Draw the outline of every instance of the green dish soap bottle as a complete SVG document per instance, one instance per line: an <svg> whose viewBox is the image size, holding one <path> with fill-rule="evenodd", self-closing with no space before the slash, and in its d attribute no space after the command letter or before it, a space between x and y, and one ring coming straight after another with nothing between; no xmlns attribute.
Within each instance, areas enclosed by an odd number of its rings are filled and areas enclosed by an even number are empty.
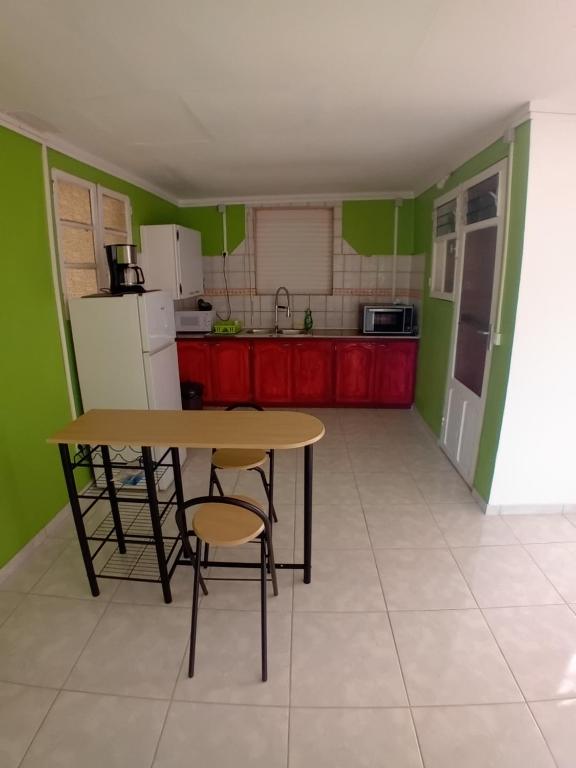
<svg viewBox="0 0 576 768"><path fill-rule="evenodd" d="M304 320L304 329L306 333L311 333L313 326L313 319L312 314L310 308L307 308L305 313Z"/></svg>

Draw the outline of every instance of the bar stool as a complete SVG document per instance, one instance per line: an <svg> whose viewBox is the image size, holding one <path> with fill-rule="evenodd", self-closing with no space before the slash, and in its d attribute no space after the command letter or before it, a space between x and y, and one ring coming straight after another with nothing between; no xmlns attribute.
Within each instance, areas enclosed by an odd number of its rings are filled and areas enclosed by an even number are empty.
<svg viewBox="0 0 576 768"><path fill-rule="evenodd" d="M193 498L177 509L176 518L179 530L183 539L187 539L191 550L190 537L196 537L196 564L200 561L202 543L224 548L233 548L249 542L260 540L261 637L262 681L267 681L267 570L270 572L274 595L278 596L278 588L272 541L272 526L268 516L256 500L242 496L226 496L220 497L209 496ZM194 672L197 629L199 588L201 581L200 567L194 567L194 576L188 676L193 678ZM198 507L192 520L192 529L188 529L186 521L186 508Z"/></svg>
<svg viewBox="0 0 576 768"><path fill-rule="evenodd" d="M254 471L259 474L268 503L268 509L269 519L274 522L278 521L273 501L274 475L274 451L261 449L212 449L209 489L209 495L213 496L215 486L222 497L224 492L216 470ZM263 407L255 403L234 403L224 410L228 411L243 408L264 411ZM204 553L204 567L208 559L210 546L206 545ZM268 457L269 463L269 477L267 478L263 467Z"/></svg>
<svg viewBox="0 0 576 768"><path fill-rule="evenodd" d="M268 501L269 515L270 520L277 522L277 517L273 502L274 472L274 451L261 449L213 449L211 460L209 495L213 495L215 485L222 497L224 493L216 470L235 470L256 471L260 476L266 497ZM263 411L263 407L255 403L234 403L226 408L227 411L244 408ZM269 459L269 479L262 468L267 458Z"/></svg>

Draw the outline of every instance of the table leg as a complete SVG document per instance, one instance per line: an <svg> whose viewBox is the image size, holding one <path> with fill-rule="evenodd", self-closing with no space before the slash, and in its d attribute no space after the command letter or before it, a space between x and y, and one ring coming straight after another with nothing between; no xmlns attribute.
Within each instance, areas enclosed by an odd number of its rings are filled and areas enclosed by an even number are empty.
<svg viewBox="0 0 576 768"><path fill-rule="evenodd" d="M156 489L156 484L154 472L154 465L151 448L142 446L142 451L143 463L146 482L149 508L158 564L159 572L163 593L165 603L172 603L172 598L168 573L160 518Z"/></svg>
<svg viewBox="0 0 576 768"><path fill-rule="evenodd" d="M67 444L59 444L59 448L65 481L77 534L83 560L92 595L97 597L100 593L90 551L78 496L75 484L73 466L70 459L69 448Z"/></svg>
<svg viewBox="0 0 576 768"><path fill-rule="evenodd" d="M304 583L311 583L312 548L312 489L313 467L313 445L305 445L304 466Z"/></svg>
<svg viewBox="0 0 576 768"><path fill-rule="evenodd" d="M184 508L185 501L183 491L179 451L179 448L171 448L171 453L174 477L175 490L176 494L177 504L180 509ZM184 554L191 562L194 568L198 567L193 551L188 538L186 530L181 530L179 525L179 531L182 541L182 550ZM209 594L203 578L200 574L199 578L201 587L205 595Z"/></svg>
<svg viewBox="0 0 576 768"><path fill-rule="evenodd" d="M107 487L113 520L117 538L119 553L126 554L126 547L115 487L114 482L109 449L108 445L100 445Z"/></svg>

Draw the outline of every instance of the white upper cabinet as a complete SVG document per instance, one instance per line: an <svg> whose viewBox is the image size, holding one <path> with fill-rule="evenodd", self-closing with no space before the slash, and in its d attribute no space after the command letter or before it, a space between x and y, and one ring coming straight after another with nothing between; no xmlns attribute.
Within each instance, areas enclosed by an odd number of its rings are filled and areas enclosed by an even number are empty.
<svg viewBox="0 0 576 768"><path fill-rule="evenodd" d="M140 227L142 250L140 261L145 279L145 286L148 290L159 289L167 291L174 300L203 294L203 275L201 241L201 234L194 230L176 225L151 225Z"/></svg>

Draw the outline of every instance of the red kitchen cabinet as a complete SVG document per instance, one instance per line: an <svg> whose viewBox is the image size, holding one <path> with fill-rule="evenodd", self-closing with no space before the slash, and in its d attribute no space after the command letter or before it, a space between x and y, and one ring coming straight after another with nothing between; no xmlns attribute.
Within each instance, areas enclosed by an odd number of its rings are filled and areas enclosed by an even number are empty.
<svg viewBox="0 0 576 768"><path fill-rule="evenodd" d="M345 404L367 404L372 402L374 355L374 344L366 342L343 342L335 344L335 363L336 371L335 394L335 402Z"/></svg>
<svg viewBox="0 0 576 768"><path fill-rule="evenodd" d="M222 405L253 400L264 405L321 406L340 405L408 407L413 403L418 344L417 340L344 340L308 339L296 340L266 339L249 341L244 339L202 340L178 339L178 353L181 381L197 381L204 385L205 403Z"/></svg>
<svg viewBox="0 0 576 768"><path fill-rule="evenodd" d="M202 383L204 387L204 398L209 401L211 397L210 352L209 345L203 341L194 341L183 339L177 341L177 347L180 382L186 381Z"/></svg>
<svg viewBox="0 0 576 768"><path fill-rule="evenodd" d="M216 403L229 404L236 402L246 402L252 400L252 390L250 376L250 343L238 340L209 342L210 354L211 386L211 401Z"/></svg>
<svg viewBox="0 0 576 768"><path fill-rule="evenodd" d="M333 399L333 344L329 341L305 341L301 342L292 342L293 350L292 373L293 387L292 394L294 403L319 404L330 404Z"/></svg>
<svg viewBox="0 0 576 768"><path fill-rule="evenodd" d="M261 405L272 404L289 404L293 398L292 390L293 364L293 346L295 342L267 341L258 341L253 344L253 352L254 400Z"/></svg>
<svg viewBox="0 0 576 768"><path fill-rule="evenodd" d="M417 343L413 341L395 341L388 343L379 343L375 345L374 384L373 400L376 404L405 406L409 406L413 403L417 352Z"/></svg>

